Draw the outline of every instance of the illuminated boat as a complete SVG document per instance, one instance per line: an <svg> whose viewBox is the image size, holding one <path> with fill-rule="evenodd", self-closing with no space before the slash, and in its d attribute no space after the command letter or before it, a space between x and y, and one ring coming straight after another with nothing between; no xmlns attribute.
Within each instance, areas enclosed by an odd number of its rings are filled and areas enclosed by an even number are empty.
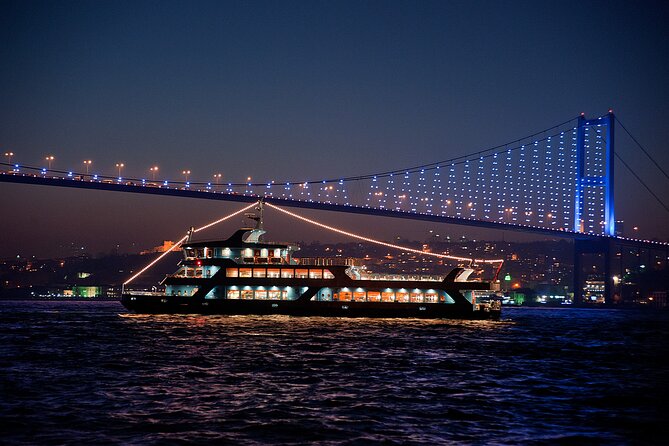
<svg viewBox="0 0 669 446"><path fill-rule="evenodd" d="M130 292L122 294L122 304L132 312L157 314L180 313L242 315L275 315L354 317L499 319L501 307L495 303L476 303L476 294L494 289L491 283L468 279L474 269L457 267L444 277L369 273L364 267L356 266L351 259L332 258L312 259L297 259L292 256L300 248L293 244L262 241L262 217L250 216L256 220L256 228L242 228L226 240L212 241L191 241L191 236L183 245L183 258L176 273L168 276L163 280L164 292Z"/></svg>

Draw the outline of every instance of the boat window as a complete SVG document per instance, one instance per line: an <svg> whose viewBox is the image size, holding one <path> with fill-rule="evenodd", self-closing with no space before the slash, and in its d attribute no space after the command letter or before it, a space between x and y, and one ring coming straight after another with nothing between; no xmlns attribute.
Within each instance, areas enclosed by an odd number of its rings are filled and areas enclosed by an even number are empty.
<svg viewBox="0 0 669 446"><path fill-rule="evenodd" d="M405 292L400 291L396 292L396 302L408 302L409 300L409 296L408 292Z"/></svg>
<svg viewBox="0 0 669 446"><path fill-rule="evenodd" d="M353 300L356 301L365 301L366 293L363 291L355 291L357 292L353 292Z"/></svg>
<svg viewBox="0 0 669 446"><path fill-rule="evenodd" d="M323 273L321 269L310 269L309 272L309 278L314 279L321 279L323 275Z"/></svg>
<svg viewBox="0 0 669 446"><path fill-rule="evenodd" d="M198 248L197 251L197 257L200 258L204 258L204 248Z"/></svg>
<svg viewBox="0 0 669 446"><path fill-rule="evenodd" d="M294 270L292 269L281 269L281 277L284 278L293 278L294 276Z"/></svg>
<svg viewBox="0 0 669 446"><path fill-rule="evenodd" d="M308 270L306 269L296 269L295 272L295 277L300 278L308 278Z"/></svg>
<svg viewBox="0 0 669 446"><path fill-rule="evenodd" d="M267 269L267 277L273 278L277 278L280 277L280 270L277 268L271 268Z"/></svg>
<svg viewBox="0 0 669 446"><path fill-rule="evenodd" d="M333 279L334 277L334 275L328 269L324 269L326 270L323 270L323 278L326 279Z"/></svg>
<svg viewBox="0 0 669 446"><path fill-rule="evenodd" d="M395 296L394 292L390 291L385 291L381 293L381 300L384 302L392 302L395 300Z"/></svg>
<svg viewBox="0 0 669 446"><path fill-rule="evenodd" d="M269 299L281 299L281 290L269 290L268 295Z"/></svg>
<svg viewBox="0 0 669 446"><path fill-rule="evenodd" d="M258 299L267 299L268 294L267 290L256 290L255 293L255 298Z"/></svg>
<svg viewBox="0 0 669 446"><path fill-rule="evenodd" d="M204 251L206 257L208 258L212 258L213 250L212 248L205 248Z"/></svg>
<svg viewBox="0 0 669 446"><path fill-rule="evenodd" d="M436 303L438 300L438 294L435 292L426 292L425 295L425 302L434 303Z"/></svg>
<svg viewBox="0 0 669 446"><path fill-rule="evenodd" d="M349 291L341 291L337 294L335 294L335 300L347 301L351 301L352 299L352 293Z"/></svg>
<svg viewBox="0 0 669 446"><path fill-rule="evenodd" d="M249 290L241 290L241 299L245 299L249 300L253 299L253 290Z"/></svg>
<svg viewBox="0 0 669 446"><path fill-rule="evenodd" d="M194 257L195 256L195 252L194 249L190 248L186 248L185 250L185 254L186 258L190 259Z"/></svg>
<svg viewBox="0 0 669 446"><path fill-rule="evenodd" d="M411 292L410 295L410 301L413 302L423 302L424 300L424 294L421 292Z"/></svg>
<svg viewBox="0 0 669 446"><path fill-rule="evenodd" d="M222 268L218 266L207 266L205 267L204 268L204 272L206 277L210 277L216 274Z"/></svg>
<svg viewBox="0 0 669 446"><path fill-rule="evenodd" d="M202 277L203 270L201 269L203 268L196 268L195 271L194 277Z"/></svg>
<svg viewBox="0 0 669 446"><path fill-rule="evenodd" d="M230 299L239 299L240 297L240 291L238 290L228 290L227 293L227 298Z"/></svg>
<svg viewBox="0 0 669 446"><path fill-rule="evenodd" d="M381 296L380 292L376 291L368 291L367 294L367 300L369 301L378 302L381 300Z"/></svg>
<svg viewBox="0 0 669 446"><path fill-rule="evenodd" d="M263 268L254 268L253 271L253 277L256 278L264 278L266 275L266 270Z"/></svg>
<svg viewBox="0 0 669 446"><path fill-rule="evenodd" d="M226 277L239 277L239 272L237 268L226 268Z"/></svg>
<svg viewBox="0 0 669 446"><path fill-rule="evenodd" d="M177 272L172 275L175 277L185 277L186 275L186 267L181 267Z"/></svg>
<svg viewBox="0 0 669 446"><path fill-rule="evenodd" d="M250 268L240 268L239 271L239 277L244 277L249 278L247 277L252 277L252 269Z"/></svg>
<svg viewBox="0 0 669 446"><path fill-rule="evenodd" d="M243 256L246 257L253 257L253 250L249 248L245 248L247 249L244 249L244 253Z"/></svg>

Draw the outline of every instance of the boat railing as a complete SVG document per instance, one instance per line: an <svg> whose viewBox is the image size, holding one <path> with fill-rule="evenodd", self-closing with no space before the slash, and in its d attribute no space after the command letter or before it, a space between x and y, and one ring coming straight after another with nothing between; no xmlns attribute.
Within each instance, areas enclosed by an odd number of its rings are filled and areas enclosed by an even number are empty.
<svg viewBox="0 0 669 446"><path fill-rule="evenodd" d="M164 292L154 291L132 291L131 293L134 295L153 296L164 296L165 293Z"/></svg>
<svg viewBox="0 0 669 446"><path fill-rule="evenodd" d="M357 262L355 258L333 257L305 257L301 258L292 258L298 261L300 265L319 266L357 266Z"/></svg>
<svg viewBox="0 0 669 446"><path fill-rule="evenodd" d="M444 280L444 276L434 275L411 275L395 274L373 273L364 273L360 275L360 280L388 281L416 281L437 282L441 282Z"/></svg>

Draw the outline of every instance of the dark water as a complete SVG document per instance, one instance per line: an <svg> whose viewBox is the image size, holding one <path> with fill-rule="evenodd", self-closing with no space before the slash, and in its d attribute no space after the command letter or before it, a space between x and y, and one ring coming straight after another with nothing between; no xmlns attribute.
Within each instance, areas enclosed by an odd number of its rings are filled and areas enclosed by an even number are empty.
<svg viewBox="0 0 669 446"><path fill-rule="evenodd" d="M503 322L480 322L263 317L129 316L119 304L107 302L0 302L0 443L9 444L324 444L417 444L666 444L669 402L669 315L615 310L506 310Z"/></svg>

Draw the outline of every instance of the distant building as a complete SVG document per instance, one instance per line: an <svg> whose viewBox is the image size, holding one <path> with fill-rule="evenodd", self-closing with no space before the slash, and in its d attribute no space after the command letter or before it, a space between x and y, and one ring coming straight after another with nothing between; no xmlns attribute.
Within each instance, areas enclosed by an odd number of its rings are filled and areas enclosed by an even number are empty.
<svg viewBox="0 0 669 446"><path fill-rule="evenodd" d="M86 298L101 297L105 296L103 287L99 286L73 286L71 292L73 297L82 297Z"/></svg>
<svg viewBox="0 0 669 446"><path fill-rule="evenodd" d="M169 240L165 240L162 245L157 246L147 250L140 252L140 255L144 255L156 253L163 253L168 251L171 249L174 251L181 251L180 247L172 249L175 244L174 242Z"/></svg>
<svg viewBox="0 0 669 446"><path fill-rule="evenodd" d="M584 293L583 292L584 299L586 303L594 303L601 304L605 303L605 299L604 295L605 289L605 285L604 281L592 280L586 280L585 285L583 289Z"/></svg>
<svg viewBox="0 0 669 446"><path fill-rule="evenodd" d="M654 291L651 297L648 298L649 303L654 307L661 308L667 308L668 306L667 295L667 291Z"/></svg>

